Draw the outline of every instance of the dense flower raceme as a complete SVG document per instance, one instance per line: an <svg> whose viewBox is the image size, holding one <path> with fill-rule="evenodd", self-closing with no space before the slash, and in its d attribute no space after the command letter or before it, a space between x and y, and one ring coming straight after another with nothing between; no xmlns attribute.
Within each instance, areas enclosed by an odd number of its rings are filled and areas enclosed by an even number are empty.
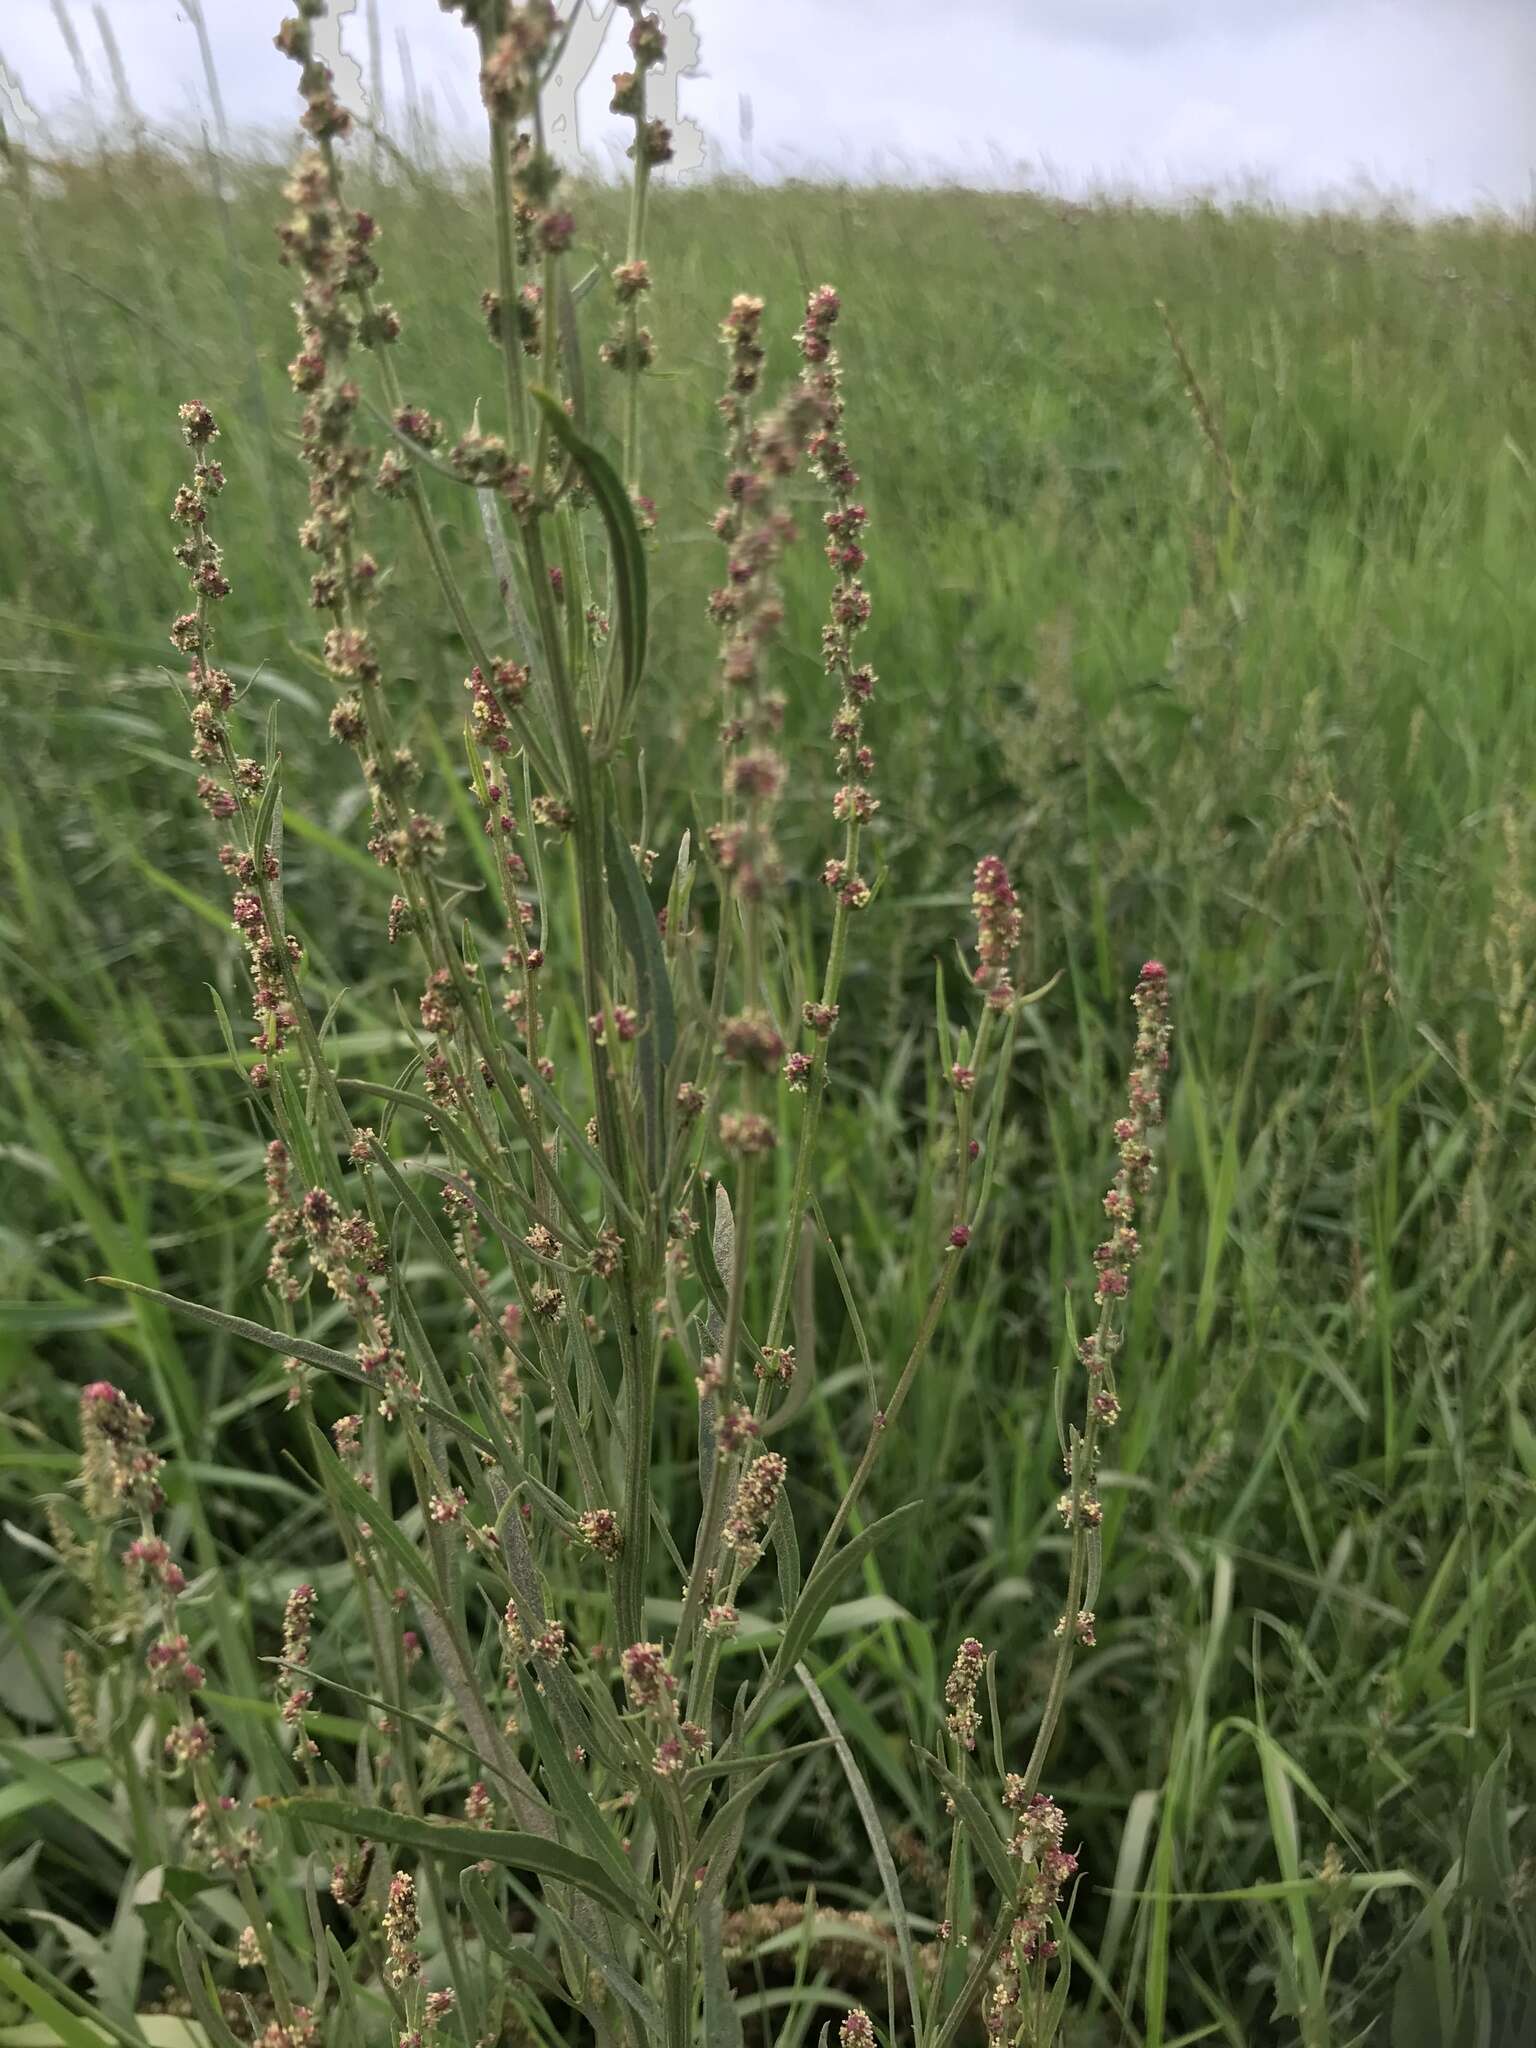
<svg viewBox="0 0 1536 2048"><path fill-rule="evenodd" d="M1136 1225L1137 1205L1149 1194L1156 1168L1148 1135L1163 1119L1162 1089L1169 1064L1172 1030L1167 970L1160 961L1150 960L1143 965L1132 998L1138 1030L1127 1088L1127 1114L1113 1125L1120 1165L1102 1204L1112 1232L1095 1250L1097 1322L1079 1341L1078 1356L1088 1376L1086 1411L1082 1429L1073 1431L1065 1462L1066 1487L1057 1503L1064 1522L1073 1533L1074 1582L1078 1581L1083 1542L1102 1524L1103 1512L1096 1485L1102 1434L1116 1426L1122 1412L1113 1369L1123 1342L1124 1309L1141 1244ZM1066 1646L1094 1647L1097 1640L1095 1611L1072 1602L1057 1622L1057 1633Z"/></svg>
<svg viewBox="0 0 1536 2048"><path fill-rule="evenodd" d="M1057 1624L1054 1670L1027 1769L1004 1778L1001 1802L1014 1821L1008 1852L1019 1864L1019 1878L969 1981L983 1997L983 2017L989 2039L1012 2048L1041 2041L1046 1998L1045 1971L1059 1949L1058 1921L1079 1866L1077 1855L1066 1847L1067 1815L1038 1786L1061 1713L1074 1654L1096 1642L1096 1615L1082 1603L1089 1547L1103 1519L1096 1484L1100 1437L1120 1416L1111 1367L1121 1345L1121 1317L1137 1250L1133 1217L1150 1190L1155 1168L1149 1133L1161 1122L1171 1034L1168 975L1159 961L1144 964L1132 996L1138 1029L1127 1089L1128 1114L1114 1124L1119 1167L1104 1204L1115 1233L1096 1254L1098 1323L1078 1345L1088 1382L1084 1422L1071 1431L1060 1510L1071 1534L1068 1605ZM1022 929L1014 892L1002 863L990 857L977 864L974 902L978 920L978 982L990 1005L1010 986L1011 963ZM968 1636L959 1646L945 1689L946 1726L955 1746L956 1768L963 1772L976 1749L982 1721L978 1695L988 1658L980 1641ZM954 1933L947 1918L939 1931L946 1942Z"/></svg>
<svg viewBox="0 0 1536 2048"><path fill-rule="evenodd" d="M90 1534L85 1545L67 1537L61 1548L66 1561L93 1586L97 1631L109 1641L137 1642L147 1721L157 1737L159 1766L167 1786L186 1786L187 1803L175 1818L181 1841L179 1858L231 1884L250 1920L240 1941L249 1966L267 1969L271 1952L256 1929L262 1914L251 1872L262 1843L258 1827L238 1796L225 1789L219 1745L197 1702L209 1679L193 1650L181 1609L189 1579L155 1522L166 1506L160 1482L163 1461L150 1447L153 1418L113 1383L97 1381L82 1389L79 1406L82 1453L79 1490ZM80 1650L72 1650L67 1668L67 1691L76 1735L87 1748L102 1746L105 1726L95 1710L104 1676ZM314 1595L305 1587L291 1604L294 1648L307 1651L307 1631ZM272 1988L286 2024L300 2014L279 1982ZM304 1744L302 1720L306 1694L284 1716Z"/></svg>
<svg viewBox="0 0 1536 2048"><path fill-rule="evenodd" d="M1112 1365L1121 1342L1119 1325L1141 1244L1136 1225L1137 1206L1150 1191L1156 1167L1148 1135L1163 1119L1162 1089L1169 1064L1172 1032L1167 971L1160 961L1150 960L1142 967L1132 999L1137 1014L1137 1035L1127 1090L1127 1113L1113 1125L1120 1165L1102 1204L1112 1230L1095 1250L1095 1299L1100 1312L1097 1327L1082 1338L1078 1353L1093 1385L1094 1413L1101 1424L1112 1427L1119 1414L1112 1383Z"/></svg>
<svg viewBox="0 0 1536 2048"><path fill-rule="evenodd" d="M210 453L220 430L208 406L194 400L180 406L181 432L193 455L190 479L176 491L170 515L182 533L173 553L188 573L194 608L173 620L170 639L189 660L185 678L193 737L192 756L199 766L198 795L212 819L235 832L220 848L219 860L232 885L231 915L247 954L258 1030L254 1043L262 1056L251 1076L258 1087L267 1080L267 1057L281 1052L297 1025L292 996L293 973L302 956L296 939L273 924L279 867L270 839L256 844L250 829L253 810L266 785L264 764L236 752L229 720L236 696L231 676L212 662L215 610L228 597L231 587L212 528L211 509L226 483L224 468Z"/></svg>
<svg viewBox="0 0 1536 2048"><path fill-rule="evenodd" d="M974 875L972 901L977 923L977 966L973 977L977 986L985 991L989 1007L999 1010L1006 1009L1014 994L1010 977L1011 963L1019 945L1022 928L1022 917L1008 872L1000 858L988 855L978 862Z"/></svg>

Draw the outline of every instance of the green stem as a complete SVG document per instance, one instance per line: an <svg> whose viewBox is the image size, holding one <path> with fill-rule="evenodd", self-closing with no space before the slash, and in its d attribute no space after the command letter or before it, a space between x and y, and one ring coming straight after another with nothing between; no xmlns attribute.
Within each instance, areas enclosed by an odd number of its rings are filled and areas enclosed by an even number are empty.
<svg viewBox="0 0 1536 2048"><path fill-rule="evenodd" d="M1090 1479L1094 1468L1098 1420L1090 1406L1083 1435L1074 1437L1071 1458L1073 1526L1068 1589L1061 1636L1041 1721L1024 1775L1024 1802L1036 1793L1061 1712L1076 1650L1076 1624L1087 1566L1088 1536L1082 1513L1086 1477Z"/></svg>
<svg viewBox="0 0 1536 2048"><path fill-rule="evenodd" d="M504 394L509 429L520 452L527 454L530 443L528 404L521 359L520 302L511 201L508 185L509 155L509 125L501 119L492 121L492 181L499 288L501 301L500 330Z"/></svg>
<svg viewBox="0 0 1536 2048"><path fill-rule="evenodd" d="M623 472L626 485L633 493L639 486L639 398L641 374L637 358L641 298L637 294L626 307L626 380L623 443ZM631 264L641 260L650 174L650 167L645 140L646 118L646 72L643 66L636 71L637 110L635 116L634 170L625 261Z"/></svg>
<svg viewBox="0 0 1536 2048"><path fill-rule="evenodd" d="M782 1342L799 1242L799 1223L807 1206L811 1173L827 1082L830 1034L817 1037L800 1127L786 1230L783 1237L764 1349L777 1348ZM845 962L850 910L841 900L837 902L820 1002L829 1009L836 1006ZM856 871L860 827L850 819L845 845L845 865L850 876Z"/></svg>
<svg viewBox="0 0 1536 2048"><path fill-rule="evenodd" d="M728 1484L736 1461L722 1450L717 1442L671 1660L673 1672L680 1670L689 1645L706 1584L716 1569ZM722 1369L716 1404L717 1426L731 1403L734 1383L734 1361L741 1330L750 1238L754 1220L757 1176L753 1159L743 1159L734 1214L734 1256L719 1356Z"/></svg>

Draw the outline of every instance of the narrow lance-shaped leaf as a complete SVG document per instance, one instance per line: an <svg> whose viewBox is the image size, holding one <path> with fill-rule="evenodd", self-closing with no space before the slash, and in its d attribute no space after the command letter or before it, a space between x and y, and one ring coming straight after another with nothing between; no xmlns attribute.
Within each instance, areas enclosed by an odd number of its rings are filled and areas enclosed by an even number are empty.
<svg viewBox="0 0 1536 2048"><path fill-rule="evenodd" d="M409 1815L326 1796L302 1795L271 1802L271 1809L288 1822L330 1828L357 1839L410 1848L471 1863L490 1860L567 1886L613 1908L632 1927L652 1938L636 1916L633 1895L621 1887L598 1862L547 1838L524 1832L479 1828L467 1822Z"/></svg>
<svg viewBox="0 0 1536 2048"><path fill-rule="evenodd" d="M134 1282L110 1276L93 1276L93 1284L116 1288L149 1299L212 1328L220 1329L280 1355L296 1357L374 1393L379 1391L377 1383L360 1370L353 1360L333 1349ZM478 1450L493 1454L494 1446L479 1430L429 1398L421 1398L416 1407Z"/></svg>
<svg viewBox="0 0 1536 2048"><path fill-rule="evenodd" d="M973 1846L985 1864L1004 1899L1010 1898L1017 1889L1019 1874L1009 1860L1004 1840L995 1820L979 1800L975 1792L946 1767L938 1757L919 1747L919 1755L953 1801L957 1813L965 1822Z"/></svg>
<svg viewBox="0 0 1536 2048"><path fill-rule="evenodd" d="M720 1897L729 1879L744 1830L748 1809L773 1769L771 1762L722 1803L699 1838L693 1853L693 1868L705 1872L694 1900L709 1901Z"/></svg>
<svg viewBox="0 0 1536 2048"><path fill-rule="evenodd" d="M915 2033L921 2035L922 2000L909 1922L885 1831L867 1783L829 1705L803 1662L796 1666L796 1674L832 1742L861 1818L890 1912L907 1987Z"/></svg>
<svg viewBox="0 0 1536 2048"><path fill-rule="evenodd" d="M517 1975L521 1977L543 1997L570 2006L575 2003L572 1995L533 1953L525 1943L515 1941L508 1930L503 1915L493 1906L484 1876L474 1869L464 1871L460 1884L461 1895L488 1951L501 1959Z"/></svg>
<svg viewBox="0 0 1536 2048"><path fill-rule="evenodd" d="M641 1027L638 1048L644 1100L647 1154L653 1176L659 1169L663 1117L662 1092L676 1043L676 1021L670 980L656 920L638 865L610 810L607 817L606 858L609 888L620 932L634 965Z"/></svg>
<svg viewBox="0 0 1536 2048"><path fill-rule="evenodd" d="M620 1842L594 1803L539 1696L537 1681L524 1665L519 1665L517 1674L523 1712L560 1821L574 1828L617 1883L631 1890L633 1883Z"/></svg>
<svg viewBox="0 0 1536 2048"><path fill-rule="evenodd" d="M537 388L531 393L555 438L574 459L597 504L607 532L612 557L625 706L632 700L643 674L648 626L648 578L643 544L627 492L609 460L580 436L557 399Z"/></svg>
<svg viewBox="0 0 1536 2048"><path fill-rule="evenodd" d="M701 1910L704 2023L705 2048L742 2048L743 2034L741 2018L736 2006L724 1960L723 1914L721 1900L713 1897Z"/></svg>

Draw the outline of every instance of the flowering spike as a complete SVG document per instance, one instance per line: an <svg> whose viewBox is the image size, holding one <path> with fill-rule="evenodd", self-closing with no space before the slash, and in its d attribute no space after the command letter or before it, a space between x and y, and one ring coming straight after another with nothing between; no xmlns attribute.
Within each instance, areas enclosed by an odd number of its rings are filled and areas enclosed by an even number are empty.
<svg viewBox="0 0 1536 2048"><path fill-rule="evenodd" d="M985 1650L978 1639L968 1636L959 1646L954 1665L945 1685L945 1701L948 1709L947 1724L952 1735L968 1751L974 1750L980 1721L976 1705L976 1694L985 1663Z"/></svg>
<svg viewBox="0 0 1536 2048"><path fill-rule="evenodd" d="M1015 996L1011 978L1012 960L1020 942L1023 921L1006 865L997 855L987 855L976 864L973 883L972 903L976 918L978 963L973 976L976 985L985 991L989 1008L1006 1010Z"/></svg>

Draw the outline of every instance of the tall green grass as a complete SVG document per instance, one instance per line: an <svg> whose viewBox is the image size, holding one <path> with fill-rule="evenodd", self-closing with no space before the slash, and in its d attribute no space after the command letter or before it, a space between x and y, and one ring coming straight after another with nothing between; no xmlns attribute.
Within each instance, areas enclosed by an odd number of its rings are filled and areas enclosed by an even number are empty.
<svg viewBox="0 0 1536 2048"><path fill-rule="evenodd" d="M682 484L662 510L654 697L640 713L655 845L675 840L713 749L708 626L668 592L698 589L718 466L714 363L681 351L748 284L788 331L805 284L838 278L869 505L888 869L845 994L844 1080L832 1099L820 1199L862 1325L824 1274L801 1484L835 1501L864 1437L866 1371L913 1322L903 1241L938 1227L924 1161L943 1086L919 1028L957 916L952 878L996 840L1024 879L1034 980L1064 977L1026 1024L995 1222L868 1505L923 1499L819 1650L839 1724L868 1733L872 1792L897 1851L936 1835L936 1795L892 1727L923 1733L958 1635L983 1632L1019 1679L1000 1704L1012 1747L1033 1732L1061 1566L1053 1386L1065 1288L1084 1289L1123 1032L1119 995L1146 952L1168 960L1178 983L1179 1057L1160 1212L1133 1318L1125 1425L1105 1479L1108 1609L1051 1775L1086 1839L1073 1931L1077 2039L1180 2042L1515 2043L1531 2037L1536 1430L1532 1425L1532 853L1536 252L1513 227L1059 206L1023 195L715 186L657 195L652 249L660 362L651 418ZM220 526L236 585L224 627L256 706L277 708L289 806L288 897L355 1070L393 1079L401 1031L358 937L383 903L347 779L328 765L293 528L303 496L284 389L290 318L275 258L276 171L141 151L12 169L0 209L0 607L5 774L0 775L0 1290L7 1736L56 1735L0 1788L0 1902L12 1940L89 1996L134 1961L112 1822L59 1732L54 1585L32 1500L68 1482L74 1388L119 1377L158 1409L179 1452L181 1534L270 1633L315 1527L277 1372L242 1348L90 1288L99 1271L259 1314L261 1137L232 1089L207 983L234 1007L240 965L195 809L162 625L177 588L164 517L180 454L164 422L193 389L219 413L241 479ZM468 174L391 160L377 197L392 293L414 313L400 368L411 397L462 420L498 372L476 317L485 202ZM861 1904L871 1891L863 1826L832 1753L786 1771L745 1858L750 1897ZM437 626L424 563L401 543L380 626L403 656L417 749L454 786L462 661ZM883 2000L885 1961L847 1944L819 1949L797 1989L791 1941L738 1959L748 2025L858 1989ZM1231 456L1236 496L1194 418L1154 301L1164 300ZM814 649L823 588L814 559L791 582L787 646ZM594 189L579 208L596 256L622 241L617 198ZM814 786L788 804L792 872L824 809ZM656 1485L683 1500L694 1450L681 1420ZM809 653L790 740L817 737L822 714ZM232 1688L258 1692L233 1616L221 1634Z"/></svg>

